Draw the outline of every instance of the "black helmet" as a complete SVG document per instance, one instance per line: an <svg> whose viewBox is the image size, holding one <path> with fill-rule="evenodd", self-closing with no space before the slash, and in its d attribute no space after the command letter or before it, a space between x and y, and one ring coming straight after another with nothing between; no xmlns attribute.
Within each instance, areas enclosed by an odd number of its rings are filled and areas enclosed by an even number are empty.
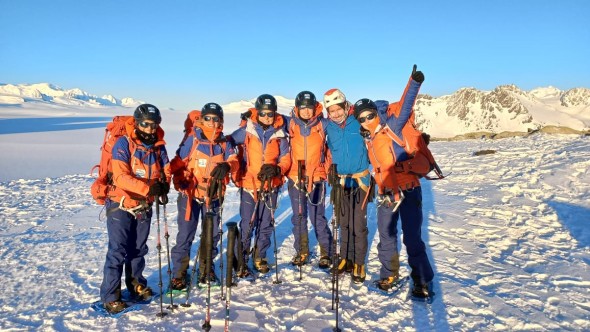
<svg viewBox="0 0 590 332"><path fill-rule="evenodd" d="M156 106L149 104L140 104L135 110L133 115L136 123L139 123L145 120L149 120L153 121L158 124L162 123L161 122L161 115L159 110Z"/></svg>
<svg viewBox="0 0 590 332"><path fill-rule="evenodd" d="M259 96L256 100L255 105L256 110L260 111L265 110L277 111L277 104L276 100L272 95L268 94L264 94Z"/></svg>
<svg viewBox="0 0 590 332"><path fill-rule="evenodd" d="M206 116L204 115L211 114L217 116L222 119L223 119L223 111L222 107L218 104L214 103L208 103L203 106L203 107L201 111L201 116Z"/></svg>
<svg viewBox="0 0 590 332"><path fill-rule="evenodd" d="M354 105L354 117L358 119L358 118L363 111L369 110L373 110L377 113L377 107L375 103L371 100L366 98L365 98L358 100Z"/></svg>
<svg viewBox="0 0 590 332"><path fill-rule="evenodd" d="M308 91L302 91L296 96L295 101L295 105L298 109L305 108L310 108L315 109L315 108L317 101L315 96L312 92Z"/></svg>

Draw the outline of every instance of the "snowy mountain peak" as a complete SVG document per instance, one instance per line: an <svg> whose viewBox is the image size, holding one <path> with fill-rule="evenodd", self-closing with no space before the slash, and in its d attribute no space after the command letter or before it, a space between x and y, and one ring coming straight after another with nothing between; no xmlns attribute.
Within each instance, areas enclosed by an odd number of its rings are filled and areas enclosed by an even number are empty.
<svg viewBox="0 0 590 332"><path fill-rule="evenodd" d="M18 104L28 102L48 102L56 104L86 106L118 106L131 107L139 105L144 102L130 98L124 98L120 100L110 95L98 97L83 90L76 88L65 90L58 86L47 83L38 83L34 84L20 84L16 85L10 84L0 84L0 103L9 104Z"/></svg>

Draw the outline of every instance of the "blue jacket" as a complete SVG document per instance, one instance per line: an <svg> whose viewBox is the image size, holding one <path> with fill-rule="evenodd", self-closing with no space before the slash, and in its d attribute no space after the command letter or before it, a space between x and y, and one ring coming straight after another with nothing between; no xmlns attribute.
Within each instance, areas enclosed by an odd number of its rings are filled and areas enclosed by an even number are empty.
<svg viewBox="0 0 590 332"><path fill-rule="evenodd" d="M327 137L327 144L332 156L332 163L337 165L338 175L349 175L363 172L368 170L370 165L364 140L360 133L360 123L350 114L345 120L342 126L328 119L322 119ZM358 184L353 178L347 178L344 184L345 188L358 188ZM367 171L367 175L359 179L367 186L370 184L370 175Z"/></svg>

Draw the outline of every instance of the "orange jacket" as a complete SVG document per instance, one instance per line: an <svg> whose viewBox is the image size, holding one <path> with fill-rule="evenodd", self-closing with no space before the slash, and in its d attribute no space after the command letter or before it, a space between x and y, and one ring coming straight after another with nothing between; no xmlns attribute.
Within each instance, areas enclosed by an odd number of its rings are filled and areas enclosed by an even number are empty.
<svg viewBox="0 0 590 332"><path fill-rule="evenodd" d="M306 123L301 120L298 115L299 109L295 107L289 120L288 129L290 138L291 156L291 167L286 176L298 185L298 161L303 160L305 163L305 175L307 178L307 188L308 192L312 190L313 183L327 179L328 168L331 163L331 159L327 149L325 133L321 119L323 119L323 106L318 102L315 107L314 116Z"/></svg>
<svg viewBox="0 0 590 332"><path fill-rule="evenodd" d="M163 170L166 178L166 182L170 182L171 177L169 159L165 148L164 133L160 126L157 130L158 141L152 147L146 147L137 137L135 133L135 121L131 117L126 123L126 135L119 138L113 147L111 164L113 171L113 182L114 188L109 191L109 199L115 202L120 202L124 197L123 208L132 208L138 206L141 201L153 202L153 197L148 197L149 189L150 185L161 180L161 170Z"/></svg>
<svg viewBox="0 0 590 332"><path fill-rule="evenodd" d="M290 153L285 128L285 121L282 115L276 113L273 124L265 130L257 123L257 110L254 108L250 108L251 115L243 125L231 134L232 139L236 146L240 146L243 150L243 154L240 159L241 167L239 174L235 174L233 178L236 186L249 190L255 193L259 190L262 184L258 178L258 174L263 164L269 164L279 166L281 170L281 176L274 178L272 182L273 188L280 187L283 183L283 177L288 171L291 165ZM270 191L271 188L263 188Z"/></svg>
<svg viewBox="0 0 590 332"><path fill-rule="evenodd" d="M194 126L190 132L180 145L171 163L174 176L174 184L176 189L190 197L202 199L206 197L209 184L211 178L210 173L219 163L226 162L230 165L230 171L236 171L238 167L238 160L232 143L227 141L222 132L222 126L214 130L204 127L201 121L195 121ZM225 190L225 186L229 181L229 173L224 180L223 190Z"/></svg>

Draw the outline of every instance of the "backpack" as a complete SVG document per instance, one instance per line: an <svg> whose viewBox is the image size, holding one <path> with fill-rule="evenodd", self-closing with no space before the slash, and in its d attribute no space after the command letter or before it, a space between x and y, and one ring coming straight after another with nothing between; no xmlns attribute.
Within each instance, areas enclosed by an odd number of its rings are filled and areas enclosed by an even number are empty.
<svg viewBox="0 0 590 332"><path fill-rule="evenodd" d="M433 155L428 146L430 139L430 135L424 133L417 129L415 122L415 115L412 109L412 113L402 129L403 140L394 133L388 125L388 130L391 138L406 151L410 158L404 161L396 162L395 166L396 172L400 172L411 173L429 180L438 180L445 177L437 164ZM386 123L388 109L391 107L394 114L398 117L401 107L400 103L390 104L382 99L375 102L378 109L378 114L382 122ZM435 172L436 176L432 177L428 176L431 171Z"/></svg>
<svg viewBox="0 0 590 332"><path fill-rule="evenodd" d="M111 164L112 156L112 149L119 137L126 135L126 122L134 116L115 116L111 122L106 125L105 134L101 148L101 154L100 163L94 166L91 170L91 176L95 169L98 168L98 176L93 183L91 187L91 193L95 201L100 205L104 205L110 186L111 188L113 183L112 176L112 168ZM136 146L130 139L129 144L131 155L135 153Z"/></svg>

